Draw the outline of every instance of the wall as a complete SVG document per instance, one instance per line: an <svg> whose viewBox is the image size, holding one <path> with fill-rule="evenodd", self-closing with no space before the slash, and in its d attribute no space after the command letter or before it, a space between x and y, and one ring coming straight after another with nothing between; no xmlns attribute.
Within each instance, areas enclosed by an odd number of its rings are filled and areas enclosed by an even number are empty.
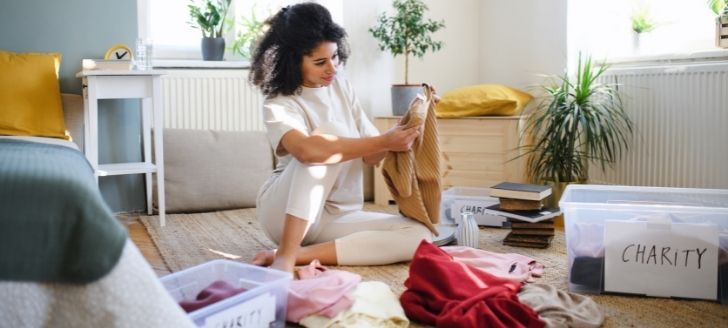
<svg viewBox="0 0 728 328"><path fill-rule="evenodd" d="M0 31L0 49L22 52L61 52L63 56L60 71L61 92L81 94L81 81L74 76L80 69L81 58L101 58L110 46L116 43L133 44L137 34L136 5L135 1L116 1L70 0L60 1L30 0L16 1L4 0L0 6ZM105 100L100 103L102 109L99 116L100 136L99 142L101 163L112 161L140 161L139 130L138 101ZM101 178L100 188L105 199L114 211L144 209L144 197L143 180L141 176L121 176Z"/></svg>
<svg viewBox="0 0 728 328"><path fill-rule="evenodd" d="M424 0L429 9L424 17L437 21L444 20L445 27L433 35L434 40L443 42L443 46L438 52L428 52L422 59L410 57L410 72L409 76L410 84L415 84L427 82L436 87L438 93L442 94L450 90L480 82L479 70L481 57L480 35L482 31L482 23L479 15L483 0L462 0L454 1L432 0ZM397 56L395 63L394 79L395 83L404 83L405 59L401 56Z"/></svg>
<svg viewBox="0 0 728 328"><path fill-rule="evenodd" d="M411 57L409 79L411 84L426 82L433 84L441 94L458 87L478 83L479 79L479 66L479 14L480 0L460 0L455 7L450 2L441 0L426 0L429 10L425 17L435 20L445 20L446 27L435 33L432 38L445 43L440 51L427 53L422 59ZM366 7L357 2L344 2L344 26L348 31L352 52L347 69L348 76L355 88L363 106L373 116L391 116L391 85L404 83L405 60L403 56L393 57L390 52L380 50L377 41L367 29L374 25L380 13L387 12L389 16L393 10L390 1L377 0L368 2Z"/></svg>
<svg viewBox="0 0 728 328"><path fill-rule="evenodd" d="M542 83L545 75L561 74L565 70L567 61L566 23L566 10L567 0L537 1L521 0L502 1L498 0L460 0L456 2L440 0L424 0L429 8L426 17L435 20L444 20L446 27L434 34L433 38L444 42L443 48L437 52L426 54L422 59L410 58L410 83L431 82L441 94L463 86L485 83L499 83L535 92L533 87ZM373 116L391 115L390 84L404 82L404 57L393 58L390 53L380 51L375 40L367 30L374 24L379 13L392 11L391 1L376 0L367 2L365 7L358 2L344 2L344 26L349 33L352 52L347 69L349 77L353 84L365 109Z"/></svg>
<svg viewBox="0 0 728 328"><path fill-rule="evenodd" d="M346 68L346 76L352 84L363 108L371 117L391 115L391 108L390 87L393 82L394 61L390 54L378 50L377 42L367 30L374 24L379 14L390 8L390 1L380 0L366 1L366 7L357 1L346 1L343 10L343 27L347 30L351 53Z"/></svg>
<svg viewBox="0 0 728 328"><path fill-rule="evenodd" d="M482 0L481 15L480 63L481 63L479 78L482 83L498 83L529 90L543 81L543 75L561 74L567 66L567 44L566 40L567 16L567 0L536 1L522 0L503 1L499 0Z"/></svg>

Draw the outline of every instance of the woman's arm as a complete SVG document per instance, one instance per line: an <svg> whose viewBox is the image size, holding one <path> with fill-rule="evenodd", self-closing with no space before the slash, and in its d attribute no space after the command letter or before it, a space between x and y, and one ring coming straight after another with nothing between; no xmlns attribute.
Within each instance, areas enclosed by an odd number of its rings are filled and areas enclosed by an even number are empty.
<svg viewBox="0 0 728 328"><path fill-rule="evenodd" d="M415 139L420 133L419 129L415 127L405 129L398 126L384 134L376 137L354 138L340 137L328 134L316 134L308 136L297 130L290 130L282 137L280 145L300 162L310 164L330 164L343 162L357 158L364 158L365 162L376 159L381 155L382 159L387 151L405 151L409 149Z"/></svg>

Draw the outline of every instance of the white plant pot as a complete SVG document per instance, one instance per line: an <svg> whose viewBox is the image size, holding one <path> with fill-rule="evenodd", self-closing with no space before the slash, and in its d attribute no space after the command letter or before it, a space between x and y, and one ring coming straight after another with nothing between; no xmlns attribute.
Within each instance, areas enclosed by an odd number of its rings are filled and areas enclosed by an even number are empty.
<svg viewBox="0 0 728 328"><path fill-rule="evenodd" d="M632 47L633 53L638 54L640 53L640 42L641 34L636 32L633 32Z"/></svg>

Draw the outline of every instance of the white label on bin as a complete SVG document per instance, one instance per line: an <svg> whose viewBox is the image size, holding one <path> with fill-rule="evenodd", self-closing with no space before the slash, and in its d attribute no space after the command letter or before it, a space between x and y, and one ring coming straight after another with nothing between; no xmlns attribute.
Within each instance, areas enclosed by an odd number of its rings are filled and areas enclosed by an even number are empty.
<svg viewBox="0 0 728 328"><path fill-rule="evenodd" d="M635 221L606 221L605 235L604 291L643 294L651 296L695 298L717 300L718 248L718 227L714 225L706 225L675 223L664 223L660 224Z"/></svg>
<svg viewBox="0 0 728 328"><path fill-rule="evenodd" d="M254 298L212 315L206 318L204 328L240 328L263 327L269 327L270 323L275 321L276 305L276 298L269 293L265 293Z"/></svg>
<svg viewBox="0 0 728 328"><path fill-rule="evenodd" d="M487 207L496 204L497 201L490 202L466 200L455 200L451 208L451 215L456 223L459 219L460 213L464 211L472 212L475 219L478 225L489 226L502 227L502 224L508 220L501 216L495 215L488 213Z"/></svg>

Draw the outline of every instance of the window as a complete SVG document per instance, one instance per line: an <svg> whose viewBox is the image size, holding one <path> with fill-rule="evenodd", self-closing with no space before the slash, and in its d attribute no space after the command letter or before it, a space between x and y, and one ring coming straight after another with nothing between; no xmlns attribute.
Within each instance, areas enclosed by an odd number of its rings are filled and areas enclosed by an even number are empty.
<svg viewBox="0 0 728 328"><path fill-rule="evenodd" d="M137 0L138 10L139 36L151 39L154 45L153 58L158 59L201 59L200 46L201 32L189 24L188 0ZM303 1L285 0L233 0L231 6L228 18L237 18L249 16L254 10L257 17L262 18L278 11L281 7ZM341 23L343 0L321 0L315 1L327 7L336 21ZM236 31L230 28L230 24L226 24L226 29L224 33L228 46ZM240 59L233 56L228 52L225 59ZM196 0L200 3L204 0Z"/></svg>
<svg viewBox="0 0 728 328"><path fill-rule="evenodd" d="M571 57L580 51L591 54L595 59L612 59L669 55L686 56L694 52L715 50L715 15L708 6L706 0L645 0L641 1L627 0L598 1L594 0L568 0L567 28L568 52ZM630 16L640 10L656 24L654 30L636 36L632 29Z"/></svg>

